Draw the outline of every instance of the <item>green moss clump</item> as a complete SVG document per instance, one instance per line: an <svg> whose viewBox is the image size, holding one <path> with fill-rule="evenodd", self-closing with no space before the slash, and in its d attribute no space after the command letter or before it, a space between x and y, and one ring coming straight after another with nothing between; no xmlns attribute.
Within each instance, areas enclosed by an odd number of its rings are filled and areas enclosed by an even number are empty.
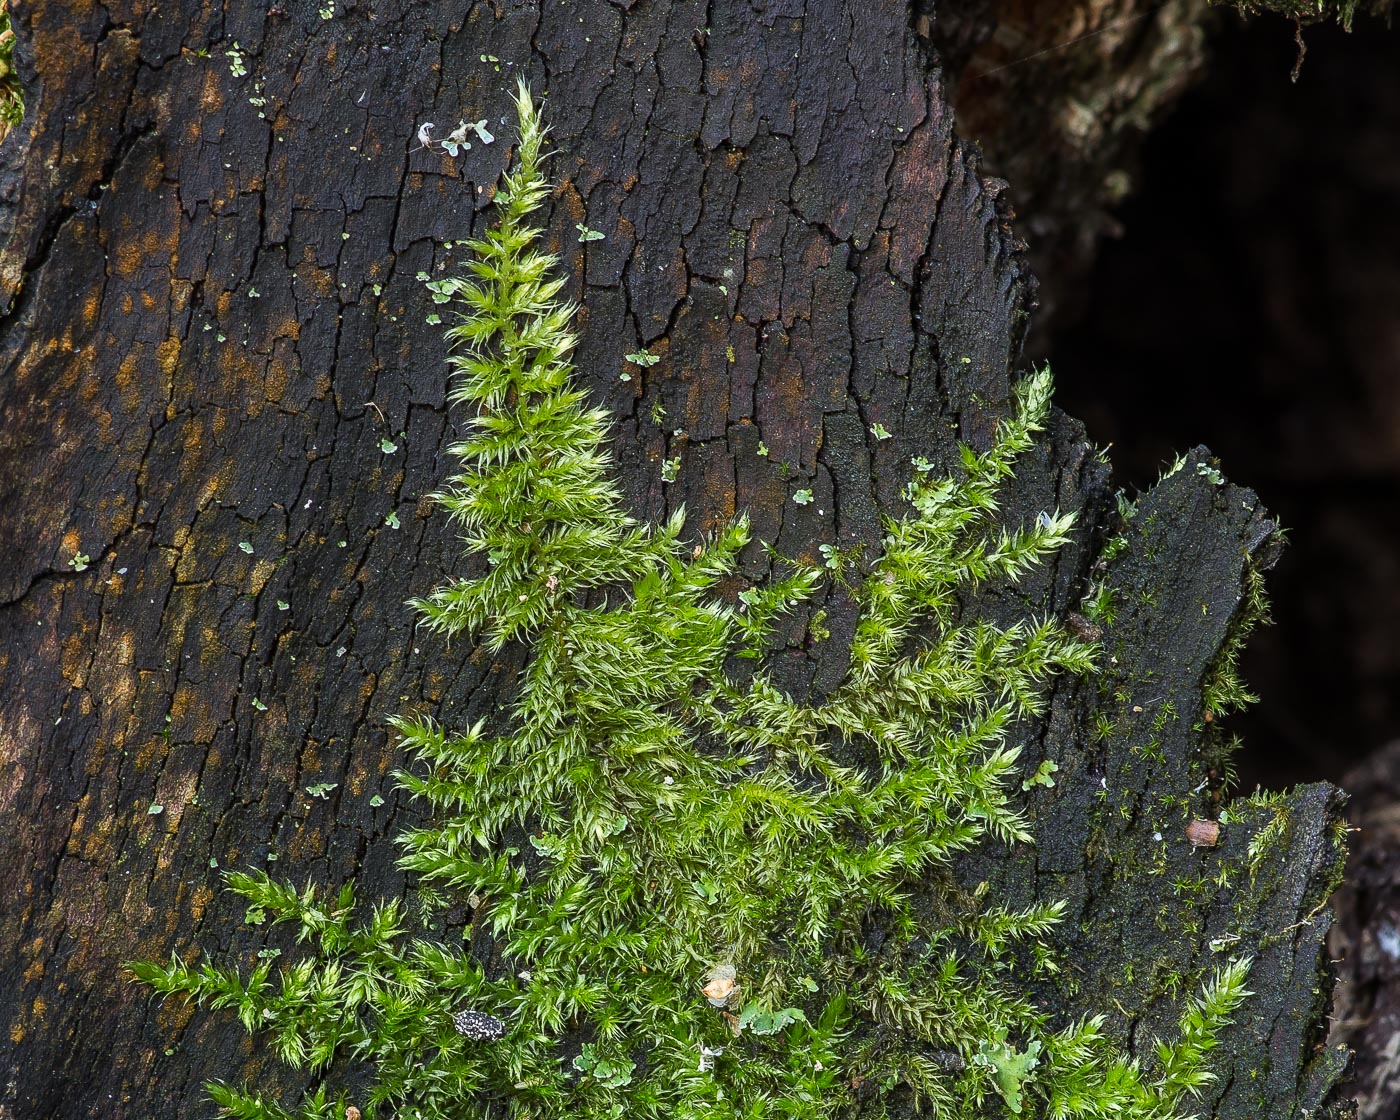
<svg viewBox="0 0 1400 1120"><path fill-rule="evenodd" d="M1242 609L1232 625L1225 642L1206 674L1202 689L1202 708L1208 722L1245 709L1258 701L1258 697L1251 692L1239 671L1238 662L1249 636L1257 626L1271 622L1263 573L1255 563L1247 563L1244 570L1242 593Z"/></svg>
<svg viewBox="0 0 1400 1120"><path fill-rule="evenodd" d="M402 862L429 892L468 900L495 949L490 963L406 932L401 906L384 902L357 921L350 887L332 899L249 872L227 878L258 912L297 926L307 954L284 968L135 964L132 971L157 989L233 1010L285 1060L317 1075L300 1117L339 1117L351 1102L366 1115L436 1120L487 1115L490 1102L523 1119L832 1117L912 1101L949 1118L1010 1114L1167 1120L1210 1076L1204 1062L1218 1031L1244 997L1245 962L1226 966L1182 1012L1180 1037L1143 1066L1110 1043L1102 1016L1055 1022L1027 998L1026 981L1052 965L1057 902L1014 909L956 888L943 870L973 845L1031 841L1018 801L1025 781L1012 733L1043 712L1045 684L1057 673L1090 673L1096 649L1047 617L1005 626L959 620L958 599L1045 562L1069 539L1071 516L1044 514L1024 528L999 525L997 494L1039 429L1049 405L1049 373L1028 377L988 452L966 450L954 477L916 461L907 517L888 520L882 554L857 590L862 609L845 682L822 704L799 704L775 686L762 664L773 623L829 577L823 566L788 565L786 575L728 598L719 591L751 536L742 518L692 548L680 513L663 526L639 525L625 513L606 442L607 420L572 383L573 308L529 218L547 196L539 114L522 86L518 157L497 198L500 224L474 243L469 277L437 285L460 302L453 401L469 408L469 435L449 450L461 466L439 497L485 572L450 582L416 605L431 628L532 647L508 720L452 733L424 716L394 721L417 766L398 781L435 810L434 823L405 834ZM264 1096L215 1082L209 1090L230 1116L268 1119L292 1115ZM358 1095L343 1088L346 1062L358 1064Z"/></svg>
<svg viewBox="0 0 1400 1120"><path fill-rule="evenodd" d="M1388 17L1394 0L1284 0L1227 0L1231 5L1246 15L1268 12L1283 16L1302 26L1333 20L1348 31L1358 10L1377 17Z"/></svg>
<svg viewBox="0 0 1400 1120"><path fill-rule="evenodd" d="M24 111L23 96L14 62L16 37L11 25L11 17L9 9L9 0L0 0L0 139L4 138L10 128L17 126L22 120Z"/></svg>

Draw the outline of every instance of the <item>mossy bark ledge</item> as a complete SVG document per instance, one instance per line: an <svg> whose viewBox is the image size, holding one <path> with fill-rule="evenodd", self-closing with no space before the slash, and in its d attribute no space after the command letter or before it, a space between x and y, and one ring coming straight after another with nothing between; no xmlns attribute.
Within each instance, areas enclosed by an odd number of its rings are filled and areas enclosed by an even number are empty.
<svg viewBox="0 0 1400 1120"><path fill-rule="evenodd" d="M517 75L548 94L557 162L548 236L586 310L578 367L595 401L613 413L622 484L638 516L658 521L684 502L694 532L748 510L755 538L815 561L820 544L879 551L882 511L897 512L915 455L954 470L959 441L983 449L1009 408L1032 287L1007 215L955 133L940 77L899 3L571 3L438 6L389 0L367 5L36 4L14 14L27 117L0 149L4 561L0 566L0 800L12 824L0 840L0 1110L15 1116L206 1116L199 1081L213 1075L270 1088L291 1077L225 1017L156 1003L122 975L121 962L207 948L251 953L270 940L219 887L221 869L254 865L332 885L356 878L362 898L405 893L390 837L416 816L392 794L389 715L416 706L463 726L509 699L521 652L454 649L414 629L404 600L427 592L457 563L452 531L423 498L440 483L439 451L451 435L441 334L419 280L455 262L454 243L481 232L510 136L451 155L419 144L419 126L506 119ZM1027 794L1036 844L964 860L956 876L1016 904L1067 899L1065 967L1034 996L1064 1021L1104 1012L1107 1029L1148 1057L1204 974L1229 954L1254 957L1248 1000L1216 1050L1198 1112L1219 1118L1318 1116L1338 1074L1337 1053L1324 1049L1326 902L1339 862L1336 794L1322 786L1227 805L1216 794L1226 763L1209 697L1251 612L1253 579L1271 562L1277 531L1252 494L1225 483L1205 451L1194 452L1126 515L1114 504L1108 466L1061 415L1044 443L1023 458L1006 509L1022 523L1056 507L1079 513L1079 533L1054 564L975 608L1068 615L1099 594L1104 665L1097 677L1061 683L1043 724L1025 729L1027 765L1056 761L1055 784ZM789 625L777 675L796 694L820 694L840 680L856 608L837 586ZM621 380L625 354L644 347L662 360ZM1218 822L1214 847L1186 839L1193 821ZM752 546L744 575L763 578L768 556ZM823 606L831 640L812 641L812 612ZM449 937L470 922L464 908L446 915Z"/></svg>

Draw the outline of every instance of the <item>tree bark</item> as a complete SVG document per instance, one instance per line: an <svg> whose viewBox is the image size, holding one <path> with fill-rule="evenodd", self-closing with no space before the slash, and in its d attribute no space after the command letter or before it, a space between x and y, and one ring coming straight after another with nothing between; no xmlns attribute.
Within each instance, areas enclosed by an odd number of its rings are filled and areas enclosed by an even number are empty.
<svg viewBox="0 0 1400 1120"><path fill-rule="evenodd" d="M0 802L11 824L0 839L0 1116L206 1116L199 1081L212 1075L266 1085L288 1076L224 1016L159 1005L122 977L123 960L261 946L220 884L221 869L251 865L321 882L359 881L362 898L405 893L391 838L415 813L393 794L387 716L416 707L458 725L496 710L517 665L416 634L405 602L458 566L455 536L424 498L441 480L440 449L452 435L441 332L416 275L447 276L462 258L450 244L482 231L511 137L509 93L519 75L544 94L556 152L550 235L584 308L580 374L596 402L613 413L621 477L638 516L656 520L684 502L696 532L747 509L756 535L787 555L814 556L823 542L876 550L916 454L953 467L959 440L982 447L1007 412L1033 286L1005 208L954 130L939 69L895 0L477 3L210 4L75 1L14 12L28 116L0 151L4 553L0 577ZM1200 689L1237 622L1247 567L1271 563L1273 524L1250 492L1216 481L1203 449L1143 499L1120 559L1094 567L1115 519L1110 470L1063 415L1014 480L1008 516L1078 510L1078 541L1007 600L1006 610L1073 611L1094 577L1110 581L1122 606L1098 678L1062 684L1025 753L1058 760L1057 786L1031 799L1036 848L972 858L958 873L1022 901L1067 898L1067 969L1040 997L1063 1020L1104 1011L1114 1034L1149 1055L1153 1032L1168 1032L1191 985L1227 943L1255 956L1251 998L1223 1042L1199 1111L1221 1118L1314 1116L1339 1071L1335 1053L1319 1048L1328 987L1321 954L1336 850L1336 794L1318 785L1288 795L1285 829L1258 873L1183 892L1241 861L1262 819L1226 825L1214 850L1186 843L1186 822L1218 814ZM800 618L779 658L787 687L819 694L844 671L840 640L807 646ZM419 145L418 127L433 121L438 140L462 121L485 120L500 139L453 156ZM825 606L834 639L850 633L856 606L837 592ZM663 361L624 383L622 355L644 344ZM767 558L755 547L745 574L762 577ZM661 464L678 455L680 477L664 485ZM1097 742L1096 711L1117 729Z"/></svg>

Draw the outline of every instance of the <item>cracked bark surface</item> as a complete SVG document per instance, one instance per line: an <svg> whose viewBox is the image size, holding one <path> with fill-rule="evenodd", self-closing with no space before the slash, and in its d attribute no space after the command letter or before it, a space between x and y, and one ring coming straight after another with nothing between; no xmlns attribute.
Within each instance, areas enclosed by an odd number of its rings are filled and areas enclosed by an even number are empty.
<svg viewBox="0 0 1400 1120"><path fill-rule="evenodd" d="M212 1075L269 1086L291 1078L223 1016L158 1005L119 973L124 959L254 950L265 942L218 885L221 869L252 865L329 883L357 876L363 897L404 893L390 837L415 815L392 791L387 715L419 707L461 725L508 698L519 652L494 659L416 634L405 602L460 564L452 534L424 498L440 479L439 449L451 435L441 334L417 274L450 275L457 241L481 230L508 147L509 90L520 73L545 94L556 150L550 236L584 305L579 371L595 400L615 414L620 473L638 516L658 519L684 501L696 531L748 509L756 536L787 554L815 555L821 543L878 548L881 510L895 510L914 454L952 465L959 439L983 447L1008 407L1033 288L1006 210L955 132L940 76L901 3L551 0L541 3L342 2L324 19L314 6L76 1L15 12L29 116L0 149L1 490L6 528L0 578L0 864L0 1117L167 1117L208 1115L198 1082ZM1225 938L1256 954L1251 998L1222 1045L1200 1113L1225 1118L1315 1116L1338 1071L1320 1033L1329 983L1321 968L1338 805L1325 786L1295 790L1267 864L1222 886L1177 889L1239 863L1263 821L1226 825L1219 848L1195 851L1182 837L1185 820L1219 810L1203 758L1201 685L1237 617L1246 565L1270 563L1272 524L1250 491L1212 482L1201 451L1144 499L1125 554L1098 573L1122 592L1099 678L1061 683L1044 726L1027 730L1027 761L1058 760L1057 786L1030 797L1037 847L968 861L957 873L1012 898L1067 898L1065 971L1038 996L1065 1019L1098 1012L1145 1057ZM1073 610L1115 521L1109 470L1064 416L1019 471L1007 512L1021 518L1057 506L1081 512L1081 534L1052 569L984 601L983 610ZM788 688L818 694L839 681L856 605L836 591L825 604L834 641L810 643L802 614L775 655ZM418 126L485 119L503 139L453 157L418 147ZM662 361L622 382L623 355L642 344ZM1120 733L1096 742L1094 712L1107 711ZM664 485L662 461L680 456L680 477ZM755 547L745 574L761 578L767 559ZM606 236L580 245L577 223Z"/></svg>

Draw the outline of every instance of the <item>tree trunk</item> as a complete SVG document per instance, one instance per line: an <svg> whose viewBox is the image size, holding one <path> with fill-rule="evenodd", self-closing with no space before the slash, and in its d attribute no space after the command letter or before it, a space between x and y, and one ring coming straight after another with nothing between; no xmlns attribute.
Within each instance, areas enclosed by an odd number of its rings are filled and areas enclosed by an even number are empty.
<svg viewBox="0 0 1400 1120"><path fill-rule="evenodd" d="M1 481L7 530L0 576L0 801L12 825L0 839L0 1116L206 1116L200 1080L214 1076L269 1085L286 1075L225 1016L157 1003L122 975L122 961L259 947L219 874L248 864L333 885L356 877L363 898L405 893L391 838L415 813L394 794L388 716L418 707L456 726L496 710L515 666L417 634L405 602L459 565L453 531L426 503L457 421L446 408L445 348L417 274L452 275L460 239L482 232L510 141L509 95L518 75L546 94L557 181L548 234L585 309L579 369L593 400L613 414L622 481L638 516L655 521L685 503L692 529L712 529L741 509L781 554L816 556L819 544L880 546L882 512L896 510L913 455L953 466L959 440L982 448L1008 409L1033 287L1005 209L955 132L938 68L895 0L478 3L467 6L386 0L310 4L72 3L14 12L28 116L3 145ZM1219 816L1220 734L1201 692L1240 629L1252 573L1272 562L1274 526L1251 493L1222 482L1203 449L1148 494L1128 526L1118 523L1108 465L1061 415L1044 443L1023 461L1006 506L1014 518L1058 507L1079 512L1077 541L1006 604L1065 615L1099 578L1118 591L1099 676L1060 685L1026 755L1059 760L1056 786L1031 798L1036 848L974 857L958 873L1017 902L1066 898L1066 970L1038 995L1061 1021L1099 1013L1146 1058L1203 972L1231 952L1253 955L1252 995L1223 1039L1198 1111L1222 1118L1314 1116L1338 1076L1339 1056L1320 1047L1328 990L1322 951L1337 855L1337 795L1321 785L1298 789L1267 811L1238 807L1213 849L1187 843L1187 823ZM796 642L781 655L780 680L801 693L829 692L845 671L840 642ZM419 141L478 119L502 139L451 156ZM834 591L826 604L834 639L851 632L855 605ZM623 355L644 345L662 362L623 381ZM1109 562L1099 550L1119 530L1127 549ZM754 549L745 574L760 578L768 561ZM663 484L663 462L680 456L678 479Z"/></svg>

